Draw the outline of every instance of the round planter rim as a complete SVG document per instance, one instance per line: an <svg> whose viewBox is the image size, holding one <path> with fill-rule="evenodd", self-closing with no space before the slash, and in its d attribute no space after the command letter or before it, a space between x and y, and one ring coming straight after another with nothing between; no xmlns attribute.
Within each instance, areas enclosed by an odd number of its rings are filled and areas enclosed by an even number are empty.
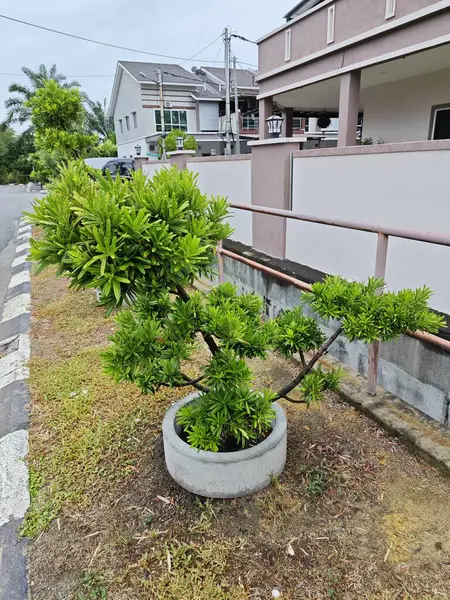
<svg viewBox="0 0 450 600"><path fill-rule="evenodd" d="M178 452L190 458L210 463L228 463L240 462L254 458L259 457L269 451L279 443L285 434L286 430L286 416L281 406L276 401L273 405L276 413L273 423L273 429L269 436L260 443L250 448L233 452L215 452L199 450L190 446L180 438L175 428L175 422L176 416L180 408L192 401L201 394L196 392L174 403L166 413L163 422L163 434L166 442Z"/></svg>

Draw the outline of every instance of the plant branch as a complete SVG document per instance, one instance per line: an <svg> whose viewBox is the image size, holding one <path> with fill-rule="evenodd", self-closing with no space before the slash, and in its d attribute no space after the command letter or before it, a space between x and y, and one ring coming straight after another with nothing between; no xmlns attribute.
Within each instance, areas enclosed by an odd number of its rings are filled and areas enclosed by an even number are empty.
<svg viewBox="0 0 450 600"><path fill-rule="evenodd" d="M204 378L200 377L191 381L188 376L182 373L182 377L185 381L185 383L181 386L177 386L180 387L192 386L201 391L206 392L206 393L210 391L208 387L202 386L199 382Z"/></svg>
<svg viewBox="0 0 450 600"><path fill-rule="evenodd" d="M295 400L290 397L286 394L286 395L282 397L287 400L289 402L293 404L306 404L308 403L304 400Z"/></svg>
<svg viewBox="0 0 450 600"><path fill-rule="evenodd" d="M299 353L300 359L300 361L304 370L305 368L306 370L307 366L304 354L301 350Z"/></svg>
<svg viewBox="0 0 450 600"><path fill-rule="evenodd" d="M187 387L191 386L197 389L206 393L210 391L208 387L202 386L199 382L204 378L203 376L196 379L191 380L186 374L181 373L181 377L184 379L184 383L171 386L170 384L162 383L160 384L164 387L173 387L180 388Z"/></svg>
<svg viewBox="0 0 450 600"><path fill-rule="evenodd" d="M209 334L205 333L200 330L201 335L208 346L210 350L213 355L217 353L219 349L213 337ZM188 302L190 299L190 297L186 290L180 285L177 285L176 288L177 292L180 297L184 302Z"/></svg>
<svg viewBox="0 0 450 600"><path fill-rule="evenodd" d="M296 378L295 378L278 392L275 400L282 398L286 398L287 394L293 390L304 378L313 368L320 358L326 353L328 349L331 345L339 336L343 330L341 325L335 332L316 353L309 363L303 369Z"/></svg>

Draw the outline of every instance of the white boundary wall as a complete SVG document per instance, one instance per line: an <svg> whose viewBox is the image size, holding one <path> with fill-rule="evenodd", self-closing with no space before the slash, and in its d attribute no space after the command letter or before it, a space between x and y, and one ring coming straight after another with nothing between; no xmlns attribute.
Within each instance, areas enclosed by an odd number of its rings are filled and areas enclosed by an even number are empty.
<svg viewBox="0 0 450 600"><path fill-rule="evenodd" d="M250 155L236 158L222 158L213 159L209 158L205 160L197 159L189 161L187 167L192 171L198 174L198 182L201 192L217 196L226 196L229 202L251 205L251 164ZM230 238L252 247L252 213L242 211L231 211L230 223L235 230Z"/></svg>
<svg viewBox="0 0 450 600"><path fill-rule="evenodd" d="M292 211L319 217L334 218L421 231L450 233L450 150L410 151L293 157L293 178ZM376 235L309 223L287 220L286 258L331 274L340 274L347 278L364 279L374 274L376 246ZM389 242L386 281L389 290L427 285L435 291L430 306L450 314L450 248L390 237Z"/></svg>
<svg viewBox="0 0 450 600"><path fill-rule="evenodd" d="M143 163L142 167L142 171L149 179L153 178L154 174L158 171L163 168L170 168L171 165L169 161L155 161L153 162Z"/></svg>

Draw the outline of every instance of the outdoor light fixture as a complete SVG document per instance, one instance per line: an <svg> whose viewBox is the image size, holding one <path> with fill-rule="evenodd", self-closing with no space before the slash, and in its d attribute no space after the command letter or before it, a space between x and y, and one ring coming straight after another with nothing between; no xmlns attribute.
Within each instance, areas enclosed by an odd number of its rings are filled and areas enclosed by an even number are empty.
<svg viewBox="0 0 450 600"><path fill-rule="evenodd" d="M266 120L268 127L269 137L274 138L279 138L281 134L283 121L282 117L277 115L273 115Z"/></svg>
<svg viewBox="0 0 450 600"><path fill-rule="evenodd" d="M180 136L179 135L176 139L177 150L182 151L184 148L184 137Z"/></svg>
<svg viewBox="0 0 450 600"><path fill-rule="evenodd" d="M137 156L140 156L141 154L141 147L138 143L135 147L135 152Z"/></svg>

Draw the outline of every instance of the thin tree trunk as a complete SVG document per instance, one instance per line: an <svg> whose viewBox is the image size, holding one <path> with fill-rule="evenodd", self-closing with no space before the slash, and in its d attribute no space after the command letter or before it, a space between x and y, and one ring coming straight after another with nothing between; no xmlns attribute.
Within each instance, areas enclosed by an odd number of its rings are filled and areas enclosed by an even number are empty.
<svg viewBox="0 0 450 600"><path fill-rule="evenodd" d="M286 397L304 378L313 368L317 362L320 358L328 349L331 345L339 336L342 332L344 328L340 327L338 329L317 352L311 360L306 366L299 374L296 378L278 392L275 400Z"/></svg>

